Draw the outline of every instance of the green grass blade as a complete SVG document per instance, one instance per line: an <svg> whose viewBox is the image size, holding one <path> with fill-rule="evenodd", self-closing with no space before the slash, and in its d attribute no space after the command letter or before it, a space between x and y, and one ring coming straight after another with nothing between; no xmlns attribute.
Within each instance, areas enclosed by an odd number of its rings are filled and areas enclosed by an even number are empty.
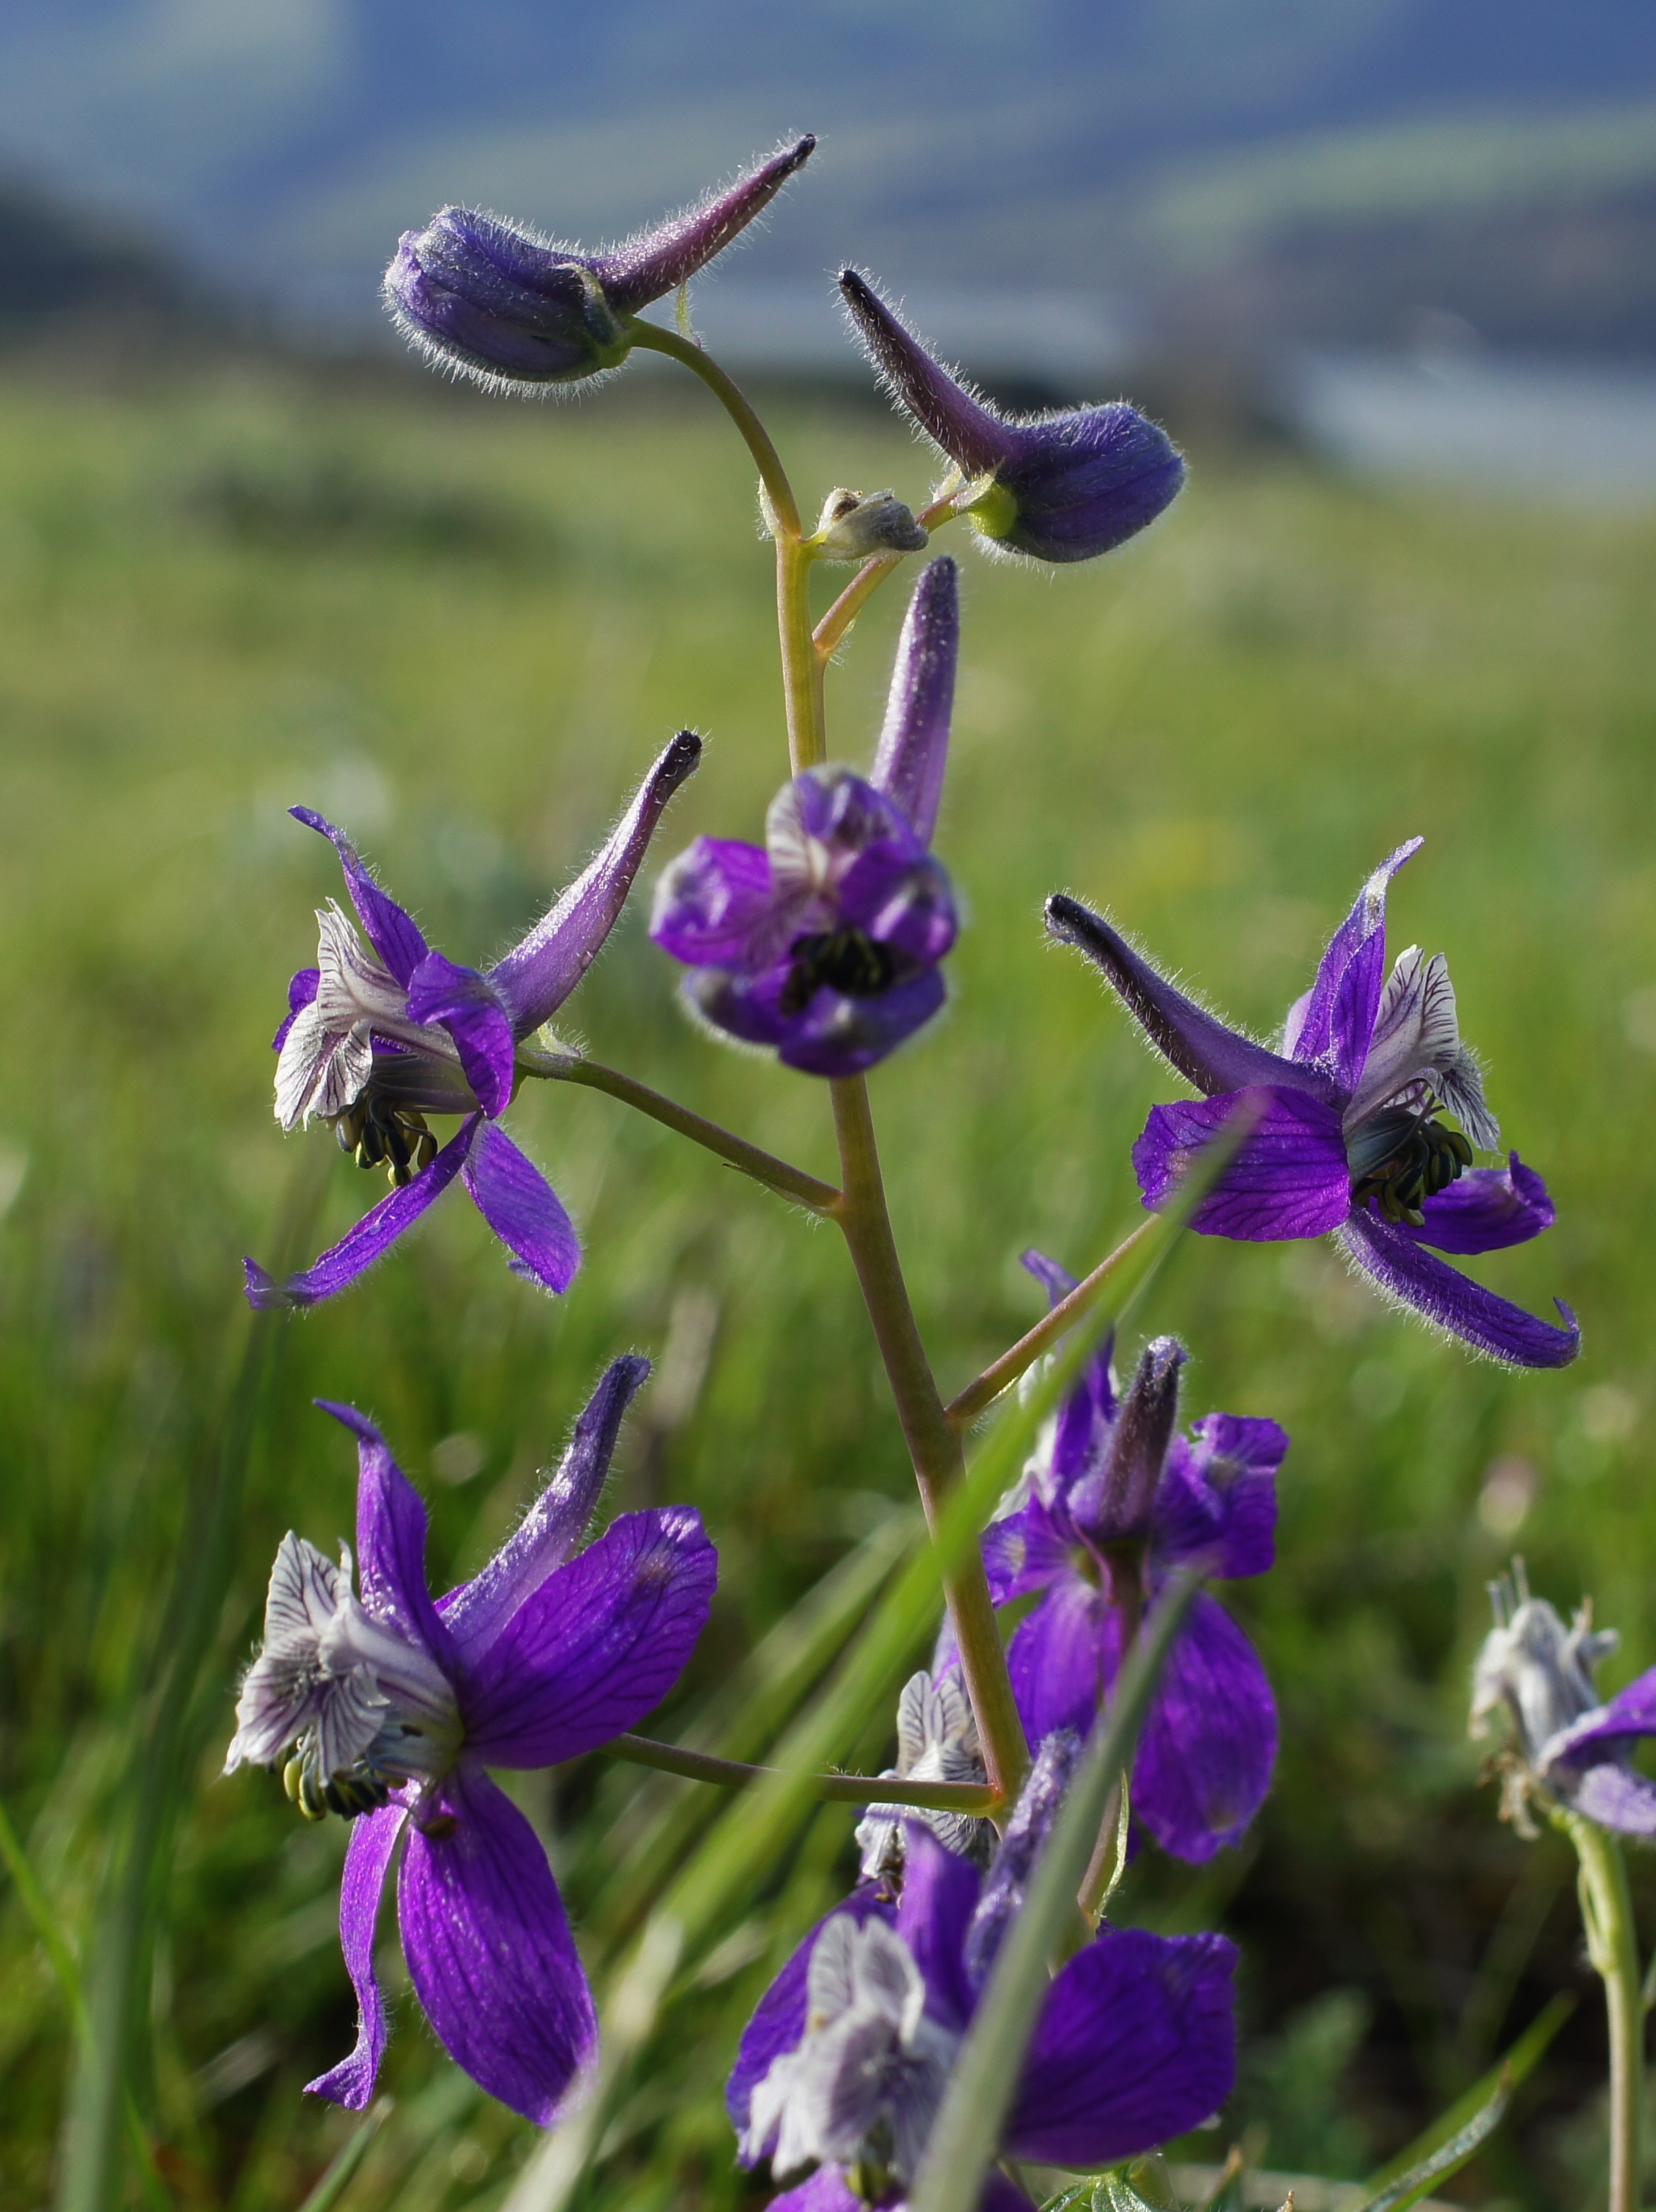
<svg viewBox="0 0 1656 2212"><path fill-rule="evenodd" d="M1399 2175L1386 2186L1351 2209L1351 2212L1403 2212L1423 2198L1435 2182L1449 2177L1472 2157L1503 2118L1510 2099L1511 2083L1503 2075L1494 2093L1475 2115L1429 2156Z"/></svg>
<svg viewBox="0 0 1656 2212"><path fill-rule="evenodd" d="M379 2131L393 2109L392 2100L381 2097L339 2151L299 2208L299 2212L331 2212L360 2170Z"/></svg>

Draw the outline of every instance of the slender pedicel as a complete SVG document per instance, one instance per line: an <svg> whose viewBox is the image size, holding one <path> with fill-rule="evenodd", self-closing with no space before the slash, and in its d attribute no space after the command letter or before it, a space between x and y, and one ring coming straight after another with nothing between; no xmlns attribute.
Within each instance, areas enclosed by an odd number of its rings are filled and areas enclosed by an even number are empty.
<svg viewBox="0 0 1656 2212"><path fill-rule="evenodd" d="M1003 1802L986 1784L949 1782L892 1774L872 1777L824 1773L811 1777L811 1795L823 1801L924 1808L976 1820L994 1814ZM778 1772L776 1769L727 1759L664 1743L629 1732L619 1735L601 1747L606 1755L719 1787L743 1789Z"/></svg>

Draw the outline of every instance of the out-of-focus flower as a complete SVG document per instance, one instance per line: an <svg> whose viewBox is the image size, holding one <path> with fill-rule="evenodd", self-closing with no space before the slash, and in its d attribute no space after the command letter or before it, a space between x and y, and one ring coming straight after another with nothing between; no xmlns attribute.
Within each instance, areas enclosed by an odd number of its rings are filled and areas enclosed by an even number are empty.
<svg viewBox="0 0 1656 2212"><path fill-rule="evenodd" d="M947 750L958 637L957 570L945 557L923 571L906 620L876 762L868 781L841 767L805 770L780 791L767 814L766 847L703 836L671 864L658 886L650 930L657 944L694 970L685 981L686 1001L710 1026L738 1041L773 1050L786 1065L823 1077L847 1076L873 1066L939 1010L946 995L939 964L955 943L957 923L948 875L931 853Z"/></svg>
<svg viewBox="0 0 1656 2212"><path fill-rule="evenodd" d="M700 761L700 738L682 732L664 749L604 848L528 934L485 972L463 967L429 948L416 921L373 879L345 834L306 808L292 812L334 842L367 945L336 902L319 913L318 966L293 976L288 1017L276 1033L276 1115L285 1132L322 1119L362 1167L385 1167L393 1191L308 1269L281 1284L251 1258L246 1263L247 1294L255 1307L307 1306L336 1294L383 1255L458 1176L522 1277L556 1293L566 1290L579 1266L580 1244L562 1203L540 1172L496 1125L518 1084L517 1048L555 1012L580 981L617 921L663 807ZM440 1151L425 1116L461 1115L461 1128Z"/></svg>
<svg viewBox="0 0 1656 2212"><path fill-rule="evenodd" d="M1184 461L1164 432L1123 400L1027 418L1007 417L974 396L931 356L861 276L847 269L839 277L842 296L870 354L903 407L968 481L955 504L989 543L1045 562L1064 563L1089 559L1119 546L1160 515L1177 495L1184 481Z"/></svg>
<svg viewBox="0 0 1656 2212"><path fill-rule="evenodd" d="M309 2088L358 2111L370 2103L387 2037L386 2011L373 1970L374 1930L384 1886L398 1849L397 1913L409 1976L434 2031L452 2057L488 2092L527 2118L546 2124L597 2047L591 1996L541 1842L485 1768L542 1768L582 1755L630 1729L663 1698L681 1674L709 1613L717 1559L695 1510L675 1506L621 1516L586 1549L579 1548L600 1494L626 1406L650 1370L642 1358L613 1364L585 1411L558 1471L513 1536L476 1577L434 1602L426 1585L426 1510L372 1423L347 1406L327 1407L359 1439L356 1592L349 1549L338 1566L293 1533L283 1538L269 1588L263 1649L243 1681L226 1770L288 1758L283 1779L308 1818L336 1813L353 1822L341 1897L341 1942L361 2007L355 2049Z"/></svg>
<svg viewBox="0 0 1656 2212"><path fill-rule="evenodd" d="M424 230L404 232L385 278L385 298L401 331L434 360L496 391L568 383L599 374L624 362L634 342L627 325L637 311L673 291L704 267L761 212L808 158L816 142L809 137L778 151L731 187L621 245L593 253L554 242L486 213L450 206L437 213Z"/></svg>
<svg viewBox="0 0 1656 2212"><path fill-rule="evenodd" d="M1091 1360L1041 1438L1027 1474L1027 1495L986 1532L983 1549L996 1603L1033 1595L1040 1601L1015 1631L1008 1657L1016 1697L1032 1741L1065 1728L1086 1735L1119 1672L1126 1644L1175 1569L1225 1580L1264 1573L1274 1562L1275 1480L1289 1440L1276 1422L1216 1413L1204 1416L1186 1437L1175 1433L1183 1346L1163 1337L1148 1346L1125 1398L1118 1398L1108 1346ZM1268 1791L1277 1743L1277 1715L1269 1680L1248 1639L1214 1597L1199 1595L1166 1662L1140 1736L1130 1786L1131 1811L1166 1850L1198 1863L1240 1838ZM1076 1285L1055 1263L1032 1251L1024 1259L1056 1301Z"/></svg>
<svg viewBox="0 0 1656 2212"><path fill-rule="evenodd" d="M1497 1359L1528 1368L1567 1364L1579 1352L1580 1332L1568 1307L1562 1329L1495 1296L1422 1249L1472 1255L1519 1244L1551 1225L1556 1212L1541 1177L1512 1153L1504 1167L1472 1169L1473 1147L1496 1148L1500 1129L1485 1101L1478 1061L1462 1041L1446 960L1410 947L1386 971L1386 907L1389 880L1424 841L1404 843L1371 876L1326 951L1312 988L1289 1012L1280 1050L1269 1049L1184 995L1101 917L1065 895L1047 901L1048 928L1097 964L1155 1047L1204 1097L1155 1107L1132 1155L1146 1206L1159 1206L1246 1097L1255 1118L1238 1152L1192 1218L1198 1232L1250 1241L1291 1240L1337 1231L1348 1257L1386 1295ZM1452 1112L1463 1127L1451 1130L1436 1117Z"/></svg>

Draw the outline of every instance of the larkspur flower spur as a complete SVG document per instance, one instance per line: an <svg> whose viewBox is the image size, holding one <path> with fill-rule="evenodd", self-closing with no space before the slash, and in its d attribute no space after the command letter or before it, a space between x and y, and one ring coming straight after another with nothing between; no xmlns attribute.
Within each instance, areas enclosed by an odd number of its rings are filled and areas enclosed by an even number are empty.
<svg viewBox="0 0 1656 2212"><path fill-rule="evenodd" d="M869 781L842 767L807 769L782 789L768 811L766 847L703 836L672 863L658 885L650 929L657 944L693 970L684 984L687 1004L707 1024L737 1041L773 1050L785 1065L822 1077L845 1076L870 1068L939 1011L946 994L939 964L954 945L958 926L948 875L931 853L946 758L958 641L958 572L946 557L923 571L904 625L883 731Z"/></svg>
<svg viewBox="0 0 1656 2212"><path fill-rule="evenodd" d="M381 1896L398 1850L397 1913L408 1972L432 2027L452 2058L489 2093L533 2121L549 2124L597 2049L592 1997L542 1844L486 1768L543 1768L592 1751L634 1726L676 1683L707 1620L716 1581L717 1557L695 1510L677 1505L625 1515L582 1550L624 1413L650 1363L624 1357L601 1380L556 1473L516 1531L476 1577L434 1601L426 1586L426 1510L373 1424L348 1406L325 1407L358 1437L360 1468L355 1569L349 1549L338 1566L293 1533L282 1539L269 1589L263 1649L243 1680L226 1769L283 1761L286 1787L308 1818L336 1813L352 1821L341 1895L341 1943L360 2006L358 2038L350 2056L307 2087L356 2111L370 2103L387 2038L386 2013L373 1963Z"/></svg>
<svg viewBox="0 0 1656 2212"><path fill-rule="evenodd" d="M1210 1413L1185 1436L1175 1433L1183 1346L1166 1337L1149 1345L1125 1396L1118 1395L1108 1345L1091 1360L1040 1438L1013 1505L984 1534L986 1564L996 1603L1038 1599L1013 1634L1008 1662L1023 1723L1033 1741L1065 1727L1086 1734L1115 1682L1129 1639L1174 1568L1228 1581L1260 1574L1274 1564L1277 1473L1289 1444L1285 1432L1271 1420ZM1270 1682L1247 1638L1214 1597L1201 1594L1169 1655L1141 1733L1130 1784L1131 1813L1166 1850L1199 1863L1240 1838L1268 1791L1277 1745L1277 1716ZM1039 1252L1023 1255L1055 1304L1076 1282Z"/></svg>
<svg viewBox="0 0 1656 2212"><path fill-rule="evenodd" d="M255 1307L306 1306L337 1294L381 1257L458 1176L489 1226L507 1249L514 1272L554 1293L566 1291L580 1263L580 1243L563 1205L540 1172L497 1125L519 1082L518 1050L574 991L619 916L664 806L700 761L701 739L683 732L664 749L604 848L526 936L484 972L460 966L429 947L416 921L377 884L344 833L307 809L294 808L295 817L334 842L367 945L336 902L319 913L318 965L292 978L288 1016L276 1032L276 1116L285 1131L324 1120L361 1166L386 1168L393 1190L308 1269L281 1284L251 1258L246 1263L247 1294ZM440 1150L426 1121L429 1114L461 1115L460 1130Z"/></svg>
<svg viewBox="0 0 1656 2212"><path fill-rule="evenodd" d="M780 149L731 187L619 246L590 253L476 210L448 206L434 216L423 231L404 233L385 277L385 299L400 330L434 361L497 391L532 389L587 380L620 366L633 348L628 324L640 310L679 289L746 228L808 160L816 142L810 137Z"/></svg>
<svg viewBox="0 0 1656 2212"><path fill-rule="evenodd" d="M1556 1213L1542 1178L1512 1153L1504 1167L1473 1168L1474 1146L1494 1151L1501 1139L1476 1058L1462 1041L1446 960L1410 947L1386 971L1386 908L1390 879L1424 841L1404 843L1371 876L1325 951L1312 988L1289 1011L1279 1050L1267 1048L1198 1005L1154 968L1106 921L1073 898L1059 895L1047 902L1048 928L1095 962L1162 1055L1204 1097L1155 1107L1132 1154L1146 1206L1159 1206L1246 1096L1256 1117L1237 1154L1192 1218L1198 1232L1255 1242L1301 1238L1336 1231L1349 1259L1387 1296L1494 1358L1526 1368L1567 1364L1579 1352L1579 1328L1567 1307L1562 1329L1487 1291L1424 1249L1471 1255L1516 1245L1551 1225ZM1463 1125L1453 1130L1437 1117L1447 1110Z"/></svg>
<svg viewBox="0 0 1656 2212"><path fill-rule="evenodd" d="M1168 507L1183 484L1185 464L1163 431L1124 401L1065 410L1028 418L1010 418L976 398L929 354L858 271L846 269L839 279L845 304L871 357L907 411L967 481L955 503L989 545L1054 564L1085 561L1112 550L1148 526Z"/></svg>

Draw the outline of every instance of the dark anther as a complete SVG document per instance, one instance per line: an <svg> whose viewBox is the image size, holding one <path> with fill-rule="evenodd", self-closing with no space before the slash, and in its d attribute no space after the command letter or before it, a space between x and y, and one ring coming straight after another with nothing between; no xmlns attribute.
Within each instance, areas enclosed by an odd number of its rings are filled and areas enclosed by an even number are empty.
<svg viewBox="0 0 1656 2212"><path fill-rule="evenodd" d="M782 1012L792 1015L803 1012L816 992L825 986L852 998L875 997L889 988L895 978L896 963L892 950L862 929L848 927L832 933L818 933L799 937L790 948L792 968L779 1000Z"/></svg>
<svg viewBox="0 0 1656 2212"><path fill-rule="evenodd" d="M371 1095L359 1100L335 1119L336 1136L342 1150L354 1156L360 1166L367 1169L385 1165L392 1186L403 1187L432 1162L437 1150L436 1140L419 1112Z"/></svg>
<svg viewBox="0 0 1656 2212"><path fill-rule="evenodd" d="M1423 1203L1452 1185L1473 1164L1474 1152L1466 1136L1404 1107L1377 1114L1355 1132L1348 1149L1353 1171L1352 1198L1356 1206L1375 1201L1386 1220L1418 1228L1424 1226Z"/></svg>
<svg viewBox="0 0 1656 2212"><path fill-rule="evenodd" d="M385 1806L390 1800L391 1783L364 1764L324 1777L317 1765L314 1750L302 1746L283 1769L284 1789L304 1818L315 1822L324 1820L330 1812L348 1820Z"/></svg>

